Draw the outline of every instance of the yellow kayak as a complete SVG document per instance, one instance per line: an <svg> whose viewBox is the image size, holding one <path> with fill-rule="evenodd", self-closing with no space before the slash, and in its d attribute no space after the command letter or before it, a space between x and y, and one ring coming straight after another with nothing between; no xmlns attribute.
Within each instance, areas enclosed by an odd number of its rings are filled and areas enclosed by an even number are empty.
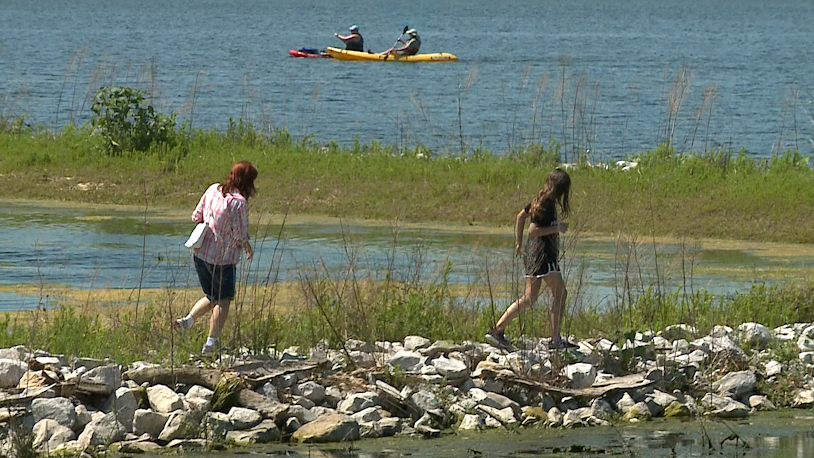
<svg viewBox="0 0 814 458"><path fill-rule="evenodd" d="M339 60L362 61L387 61L410 62L442 62L457 61L457 56L447 53L418 54L410 56L383 55L375 53L352 51L336 48L328 47L327 52L334 58Z"/></svg>

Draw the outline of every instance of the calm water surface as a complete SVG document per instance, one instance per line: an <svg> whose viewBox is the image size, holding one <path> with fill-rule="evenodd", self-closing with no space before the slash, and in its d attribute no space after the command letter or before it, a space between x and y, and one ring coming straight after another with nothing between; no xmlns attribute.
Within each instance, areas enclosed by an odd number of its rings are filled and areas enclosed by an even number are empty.
<svg viewBox="0 0 814 458"><path fill-rule="evenodd" d="M285 126L298 136L312 134L320 141L379 141L393 145L426 144L438 150L460 150L459 100L463 140L471 148L480 146L499 151L554 137L563 143L565 153L588 149L603 159L651 148L665 137L668 87L682 68L688 70L688 84L675 125L674 143L681 149L744 148L761 157L781 148L796 147L811 153L814 55L814 2L807 0L575 0L564 2L531 0L495 1L418 0L394 7L392 3L368 0L339 3L327 1L233 0L93 0L74 2L55 0L1 0L0 5L0 116L28 115L32 123L60 127L72 119L79 124L89 116L88 95L104 84L136 85L154 94L157 107L192 120L194 127L223 128L229 118L243 117L259 125ZM408 65L288 58L288 49L337 45L332 33L345 31L350 24L359 24L367 46L378 52L391 46L406 23L420 31L423 52L453 52L462 59L457 63ZM711 111L698 116L705 90L716 89Z"/></svg>
<svg viewBox="0 0 814 458"><path fill-rule="evenodd" d="M429 440L406 438L368 440L355 443L348 450L348 444L330 444L322 446L300 446L272 445L250 448L239 454L278 457L341 458L552 458L609 456L651 458L684 458L712 456L726 458L809 458L814 455L814 420L809 412L784 412L771 414L758 414L743 422L721 422L705 421L655 421L630 426L585 428L566 430L522 429L517 432L496 431L451 435ZM723 442L734 431L748 444L748 448L733 441ZM704 428L713 446L711 450L704 447L703 432ZM230 456L228 452L216 452L197 456Z"/></svg>
<svg viewBox="0 0 814 458"><path fill-rule="evenodd" d="M31 202L0 202L0 267L0 287L6 287L0 295L0 310L30 309L42 303L41 297L11 292L15 285L63 284L76 288L153 288L198 286L189 251L182 245L193 225L182 212L148 212L145 219L144 211L114 207L101 208ZM295 281L313 273L337 275L352 265L360 277L382 278L389 270L396 279L437 281L447 268L449 281L457 285L504 284L522 279L522 263L512 256L513 236L510 229L477 232L452 226L398 228L389 226L340 222L322 223L307 222L253 228L255 260L241 264L241 278L249 282L262 282L270 276L279 281ZM563 240L563 258L561 262L572 298L578 298L584 306L615 304L626 272L635 292L660 284L665 291L706 289L715 294L730 294L748 289L753 282L793 281L814 274L814 247L803 245L781 245L702 241L684 246L667 241L641 242L635 247L607 238L588 238L569 233Z"/></svg>

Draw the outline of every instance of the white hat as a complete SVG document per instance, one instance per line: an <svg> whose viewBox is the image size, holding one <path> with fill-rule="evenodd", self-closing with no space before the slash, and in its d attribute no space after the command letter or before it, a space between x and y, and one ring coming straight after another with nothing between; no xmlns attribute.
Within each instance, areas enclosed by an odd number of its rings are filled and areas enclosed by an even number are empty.
<svg viewBox="0 0 814 458"><path fill-rule="evenodd" d="M406 32L409 35L417 35L417 33L416 29L411 29Z"/></svg>
<svg viewBox="0 0 814 458"><path fill-rule="evenodd" d="M352 32L354 32L358 31L358 27L357 25L353 25L348 29Z"/></svg>

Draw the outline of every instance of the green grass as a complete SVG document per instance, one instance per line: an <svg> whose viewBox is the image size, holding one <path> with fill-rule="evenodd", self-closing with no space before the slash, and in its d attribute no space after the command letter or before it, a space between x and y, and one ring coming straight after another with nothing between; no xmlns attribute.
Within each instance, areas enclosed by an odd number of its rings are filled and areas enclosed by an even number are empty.
<svg viewBox="0 0 814 458"><path fill-rule="evenodd" d="M335 144L320 145L307 139L297 142L283 130L265 134L235 122L227 132L195 131L185 143L171 150L155 149L145 153L124 152L120 156L108 155L97 138L80 129L69 128L55 136L26 130L0 132L0 196L17 197L183 208L193 208L203 190L213 182L222 181L233 161L252 160L259 170L258 195L251 205L274 212L410 222L442 222L512 227L515 215L543 185L547 173L557 164L556 148L536 147L512 154L477 153L464 156L434 155L424 147L398 152L394 148L374 143L343 148ZM720 152L704 154L677 154L664 147L638 155L639 167L631 172L584 166L572 169L572 227L585 231L603 233L631 233L662 236L700 237L806 243L814 242L814 217L809 204L814 198L814 175L808 159L795 151L767 159L755 159L742 152ZM94 184L88 191L76 187L79 182Z"/></svg>
<svg viewBox="0 0 814 458"><path fill-rule="evenodd" d="M320 145L308 139L297 141L284 131L261 132L238 121L222 132L196 130L174 148L110 154L100 139L83 129L68 128L56 135L0 124L0 195L9 198L30 198L192 209L207 185L223 179L233 161L250 160L259 168L258 195L252 202L255 215L269 212L419 222L442 222L511 227L516 213L541 187L547 174L558 164L557 144L504 154L435 155L424 147L401 151L380 144ZM578 231L641 236L699 237L805 243L814 241L814 217L809 205L814 199L814 174L807 158L794 151L766 159L755 159L742 152L678 154L664 146L638 155L639 167L628 172L579 164L569 171L573 180L571 226ZM483 291L463 291L449 285L443 271L432 281L409 283L356 278L350 266L346 272L303 272L295 295L280 309L265 292L248 287L227 326L228 345L260 352L292 345L313 346L323 340L337 346L347 338L394 341L415 333L432 339L479 340L508 304L508 285L493 285L500 299L492 305ZM122 363L141 359L185 361L185 355L198 352L205 331L202 325L182 336L169 333L167 322L191 304L167 290L139 312L110 310L106 316L65 305L53 311L5 318L0 324L0 347L20 344L69 355L111 357ZM811 285L771 286L758 283L750 290L722 298L700 290L691 295L647 289L623 295L625 301L606 307L588 303L570 312L565 328L580 337L606 336L615 339L630 330L659 330L670 324L691 323L705 334L715 324L735 325L752 320L771 327L786 323L814 321L814 289ZM510 328L510 334L547 336L545 300Z"/></svg>
<svg viewBox="0 0 814 458"><path fill-rule="evenodd" d="M307 349L325 343L331 348L340 348L348 338L366 341L402 341L407 335L421 335L432 340L480 341L508 304L509 299L499 294L494 304L473 290L451 285L443 274L433 280L422 282L371 281L359 278L350 270L306 274L283 295L277 285L280 300L273 299L274 291L241 285L239 290L244 292L233 305L221 340L228 348L244 348L255 354L267 353L272 347L281 350L293 345ZM83 306L64 305L49 311L18 312L0 317L0 348L21 344L59 354L101 358L109 357L120 363L145 360L163 363L182 363L200 350L208 327L208 316L186 332L170 332L170 319L184 313L193 298L170 290L160 291L136 312L133 307L97 307L92 290L86 295ZM749 290L732 295L714 296L703 290L687 297L677 291L659 295L651 289L631 295L632 301L603 308L579 308L569 302L563 329L568 333L583 339L605 337L621 343L630 331L659 331L672 324L687 323L696 326L700 336L707 335L715 324L737 326L744 322L758 322L771 328L790 323L814 321L814 284L799 286L756 285ZM537 305L509 325L508 332L510 336L548 337L548 297L543 295ZM788 358L795 358L797 349L785 349ZM491 285L497 293L508 285Z"/></svg>

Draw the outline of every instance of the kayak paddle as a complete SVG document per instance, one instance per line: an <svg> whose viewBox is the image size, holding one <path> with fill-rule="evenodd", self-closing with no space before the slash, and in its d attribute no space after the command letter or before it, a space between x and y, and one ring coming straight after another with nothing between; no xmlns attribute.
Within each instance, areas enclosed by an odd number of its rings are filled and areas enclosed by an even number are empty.
<svg viewBox="0 0 814 458"><path fill-rule="evenodd" d="M401 39L404 34L409 30L409 26L407 25L406 24L403 30L396 41L391 49L395 48L398 43ZM388 60L387 59L390 55L391 54L387 54L384 56L384 60Z"/></svg>

